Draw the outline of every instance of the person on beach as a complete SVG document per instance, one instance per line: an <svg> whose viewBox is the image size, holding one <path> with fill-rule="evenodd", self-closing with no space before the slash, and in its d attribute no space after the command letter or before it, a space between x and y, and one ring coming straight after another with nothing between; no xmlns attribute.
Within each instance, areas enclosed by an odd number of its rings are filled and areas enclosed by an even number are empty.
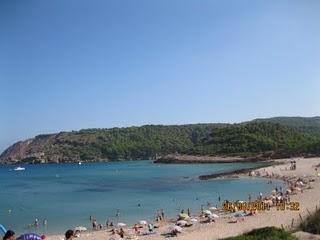
<svg viewBox="0 0 320 240"><path fill-rule="evenodd" d="M67 230L65 234L65 239L68 240L72 240L74 236L74 231L72 230Z"/></svg>
<svg viewBox="0 0 320 240"><path fill-rule="evenodd" d="M163 209L161 209L161 216L163 221L166 219L164 218L165 216Z"/></svg>
<svg viewBox="0 0 320 240"><path fill-rule="evenodd" d="M139 227L136 223L133 228L135 232L136 235L140 234Z"/></svg>
<svg viewBox="0 0 320 240"><path fill-rule="evenodd" d="M123 240L124 236L125 232L124 232L123 228L120 228L120 229L118 233L119 235Z"/></svg>
<svg viewBox="0 0 320 240"><path fill-rule="evenodd" d="M3 237L3 240L15 240L15 234L12 230L8 230Z"/></svg>
<svg viewBox="0 0 320 240"><path fill-rule="evenodd" d="M116 232L114 228L112 229L111 230L111 234L114 235L116 234Z"/></svg>
<svg viewBox="0 0 320 240"><path fill-rule="evenodd" d="M149 225L148 223L148 227L149 233L152 233L154 230L154 225L150 223Z"/></svg>
<svg viewBox="0 0 320 240"><path fill-rule="evenodd" d="M92 221L92 226L95 231L97 228L97 221L95 220Z"/></svg>

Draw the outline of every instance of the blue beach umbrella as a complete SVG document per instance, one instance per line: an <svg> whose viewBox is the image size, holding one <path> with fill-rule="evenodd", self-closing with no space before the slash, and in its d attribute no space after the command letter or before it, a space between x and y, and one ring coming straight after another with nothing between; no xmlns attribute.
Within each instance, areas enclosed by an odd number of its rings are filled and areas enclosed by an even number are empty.
<svg viewBox="0 0 320 240"><path fill-rule="evenodd" d="M24 234L19 236L16 240L42 240L40 236L34 233L27 233L29 234Z"/></svg>
<svg viewBox="0 0 320 240"><path fill-rule="evenodd" d="M5 227L1 224L0 223L0 228L1 232L3 232L4 235L7 231Z"/></svg>
<svg viewBox="0 0 320 240"><path fill-rule="evenodd" d="M234 217L245 217L246 215L243 211L239 211L235 213L234 212Z"/></svg>

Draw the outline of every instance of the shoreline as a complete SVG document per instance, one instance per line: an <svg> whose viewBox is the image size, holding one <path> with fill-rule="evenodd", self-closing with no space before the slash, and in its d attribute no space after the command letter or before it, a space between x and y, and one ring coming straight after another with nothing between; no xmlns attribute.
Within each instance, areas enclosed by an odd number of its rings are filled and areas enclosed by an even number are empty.
<svg viewBox="0 0 320 240"><path fill-rule="evenodd" d="M238 235L256 228L271 226L282 227L291 230L299 224L301 220L320 207L320 180L314 169L320 162L320 158L308 158L304 159L298 158L292 159L282 159L275 162L282 162L276 165L261 167L255 169L263 174L258 177L267 177L271 179L275 179L282 180L286 182L292 182L296 181L300 178L308 182L303 191L290 195L291 202L299 202L300 206L299 211L288 211L290 210L279 211L274 207L267 211L260 211L257 215L248 217L244 221L233 224L228 223L229 218L228 215L223 215L214 223L203 224L197 223L193 226L189 228L184 228L182 233L178 235L177 239L189 240L194 239L218 239ZM110 236L109 229L103 230L83 232L78 239L92 240L109 239ZM162 222L157 230L158 234L154 234L149 236L138 236L138 239L155 240L166 239L161 234L168 232L168 227L173 223L166 222ZM64 235L48 235L48 240L61 240ZM288 169L292 160L297 161L297 169L293 171ZM131 228L126 227L124 231L132 232ZM237 176L242 176L246 173L238 173Z"/></svg>

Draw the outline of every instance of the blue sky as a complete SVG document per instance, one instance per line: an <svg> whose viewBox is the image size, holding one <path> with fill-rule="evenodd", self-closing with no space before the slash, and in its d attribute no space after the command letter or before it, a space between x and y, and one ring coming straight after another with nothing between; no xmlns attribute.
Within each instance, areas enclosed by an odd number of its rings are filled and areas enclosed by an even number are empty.
<svg viewBox="0 0 320 240"><path fill-rule="evenodd" d="M1 0L0 5L0 111L0 151L16 141L40 134L66 130L75 130L83 128L125 126L148 124L174 124L208 122L238 122L259 117L282 116L309 116L320 115L320 1L314 0L303 1L259 0L255 1L233 0L108 0Z"/></svg>

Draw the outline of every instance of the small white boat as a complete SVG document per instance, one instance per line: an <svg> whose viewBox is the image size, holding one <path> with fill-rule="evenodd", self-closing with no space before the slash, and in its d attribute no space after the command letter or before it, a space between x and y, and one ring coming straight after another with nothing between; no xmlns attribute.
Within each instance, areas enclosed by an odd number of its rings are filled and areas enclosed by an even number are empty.
<svg viewBox="0 0 320 240"><path fill-rule="evenodd" d="M83 162L78 162L79 165L83 164L81 163Z"/></svg>
<svg viewBox="0 0 320 240"><path fill-rule="evenodd" d="M19 167L14 168L14 171L24 171L26 169L23 167L17 166Z"/></svg>

